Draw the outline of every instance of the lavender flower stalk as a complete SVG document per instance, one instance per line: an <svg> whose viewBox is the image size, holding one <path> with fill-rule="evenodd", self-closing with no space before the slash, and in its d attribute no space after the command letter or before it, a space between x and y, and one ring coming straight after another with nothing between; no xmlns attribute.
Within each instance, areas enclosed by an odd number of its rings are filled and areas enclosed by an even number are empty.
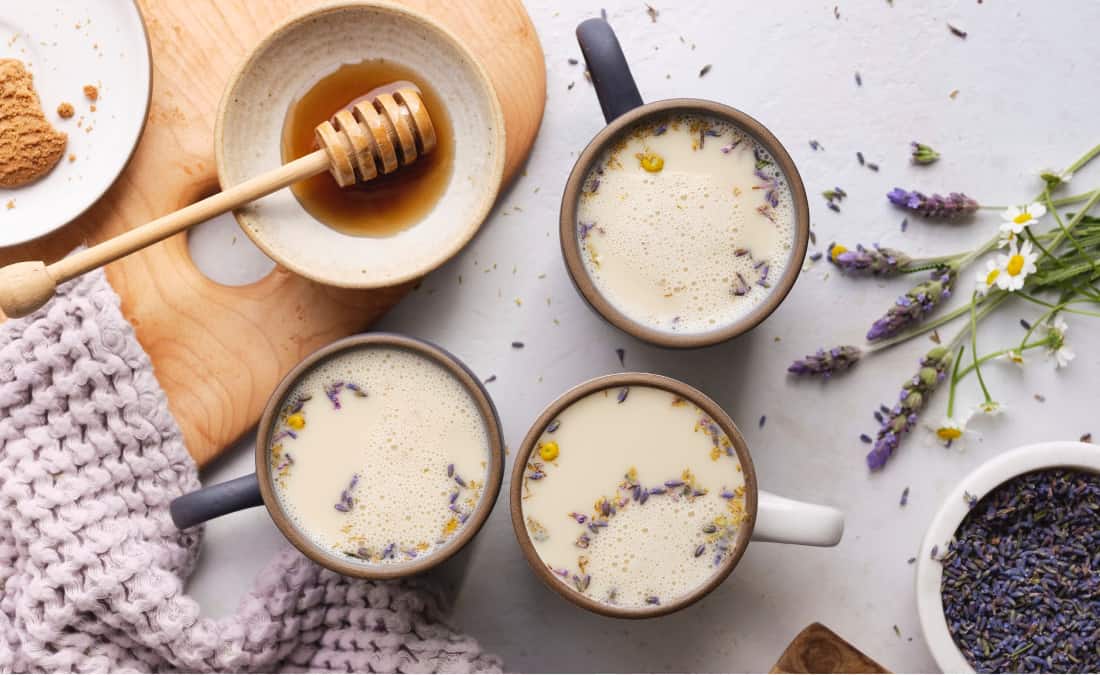
<svg viewBox="0 0 1100 675"><path fill-rule="evenodd" d="M858 244L855 250L837 244L832 244L828 250L828 259L844 273L856 275L868 273L873 276L889 277L897 275L903 272L903 268L909 265L913 260L901 250L881 247L876 244L871 249Z"/></svg>
<svg viewBox="0 0 1100 675"><path fill-rule="evenodd" d="M861 358L862 352L858 347L850 345L842 345L828 350L819 349L816 353L795 361L788 367L788 372L797 375L821 376L825 378L831 377L834 373L848 370Z"/></svg>
<svg viewBox="0 0 1100 675"><path fill-rule="evenodd" d="M915 286L904 295L900 296L884 316L875 321L866 335L866 339L871 342L892 337L898 334L903 330L919 322L942 302L950 297L953 285L957 278L957 269L954 265L933 270L931 279Z"/></svg>
<svg viewBox="0 0 1100 675"><path fill-rule="evenodd" d="M938 194L928 196L918 191L907 191L901 188L895 188L886 195L890 202L899 207L913 212L928 218L945 219L953 219L973 214L979 207L978 202L961 193L952 192L945 197Z"/></svg>
<svg viewBox="0 0 1100 675"><path fill-rule="evenodd" d="M912 161L917 164L924 165L933 163L940 158L940 154L928 145L914 141L911 143L912 149Z"/></svg>
<svg viewBox="0 0 1100 675"><path fill-rule="evenodd" d="M944 347L937 347L930 350L920 361L920 368L917 374L903 384L897 402L883 418L872 449L866 457L868 467L873 471L881 470L897 449L903 436L915 426L920 412L930 396L945 378L952 361L952 353Z"/></svg>

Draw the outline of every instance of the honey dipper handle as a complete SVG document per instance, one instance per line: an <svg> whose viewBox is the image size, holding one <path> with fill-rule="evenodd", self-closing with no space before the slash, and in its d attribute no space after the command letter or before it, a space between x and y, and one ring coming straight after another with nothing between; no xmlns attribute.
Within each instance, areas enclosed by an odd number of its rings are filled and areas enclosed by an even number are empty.
<svg viewBox="0 0 1100 675"><path fill-rule="evenodd" d="M174 235L210 218L238 207L328 169L331 162L323 149L317 151L199 201L48 265L41 262L20 262L0 269L0 309L9 317L24 316L44 305L54 294L57 285Z"/></svg>

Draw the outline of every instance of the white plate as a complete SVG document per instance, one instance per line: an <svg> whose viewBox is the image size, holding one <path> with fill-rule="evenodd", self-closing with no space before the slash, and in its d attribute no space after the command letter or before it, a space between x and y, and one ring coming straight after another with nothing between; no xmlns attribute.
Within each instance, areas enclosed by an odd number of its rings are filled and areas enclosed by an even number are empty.
<svg viewBox="0 0 1100 675"><path fill-rule="evenodd" d="M151 63L148 40L142 18L135 3L122 0L35 0L3 2L0 6L0 58L21 59L32 74L47 120L69 136L65 155L51 173L32 184L17 189L0 189L0 246L7 246L38 238L72 221L100 198L122 172L142 132L148 110L151 87ZM100 95L93 113L82 89L88 83L97 87ZM73 104L76 114L66 121L55 112L62 101Z"/></svg>

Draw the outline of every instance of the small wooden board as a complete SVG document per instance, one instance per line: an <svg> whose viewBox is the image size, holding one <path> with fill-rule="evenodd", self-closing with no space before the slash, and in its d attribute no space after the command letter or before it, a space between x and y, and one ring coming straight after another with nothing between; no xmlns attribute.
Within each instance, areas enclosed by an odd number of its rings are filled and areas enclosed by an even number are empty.
<svg viewBox="0 0 1100 675"><path fill-rule="evenodd" d="M243 287L224 287L204 277L190 260L185 235L180 235L106 267L108 278L122 299L122 309L150 357L191 454L201 467L252 428L277 381L306 354L337 338L360 331L397 302L411 286L366 291L326 288L278 268L259 282ZM35 259L52 262L82 243L93 243L177 209L219 189L213 157L213 129L218 101L231 73L262 38L284 19L320 3L315 0L140 0L153 53L153 90L148 122L129 166L107 194L77 221L41 240L0 251L0 264ZM469 0L447 3L430 0L397 0L434 17L459 36L485 65L500 97L507 133L505 182L513 176L527 156L541 121L546 91L544 58L535 30L519 0Z"/></svg>
<svg viewBox="0 0 1100 675"><path fill-rule="evenodd" d="M885 673L891 672L861 652L830 629L819 623L813 623L803 630L795 637L770 671L774 673Z"/></svg>

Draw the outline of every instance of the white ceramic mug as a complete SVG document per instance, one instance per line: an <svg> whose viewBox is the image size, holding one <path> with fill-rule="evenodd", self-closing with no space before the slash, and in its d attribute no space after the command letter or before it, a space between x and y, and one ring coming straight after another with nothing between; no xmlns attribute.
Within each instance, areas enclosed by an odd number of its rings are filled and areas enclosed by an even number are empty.
<svg viewBox="0 0 1100 675"><path fill-rule="evenodd" d="M590 611L618 618L648 618L667 614L691 605L719 586L737 565L750 541L770 542L819 546L833 546L839 543L844 529L844 514L835 508L792 500L760 490L748 446L733 421L717 403L695 388L678 380L650 373L629 372L598 377L570 389L548 406L534 423L516 453L510 489L510 506L515 534L532 569L547 585L570 601ZM558 578L540 558L529 535L522 509L523 472L544 431L568 406L592 393L634 386L663 389L695 405L713 421L729 439L740 463L745 482L745 520L729 555L722 563L721 568L702 585L671 602L636 608L619 607L599 602Z"/></svg>

